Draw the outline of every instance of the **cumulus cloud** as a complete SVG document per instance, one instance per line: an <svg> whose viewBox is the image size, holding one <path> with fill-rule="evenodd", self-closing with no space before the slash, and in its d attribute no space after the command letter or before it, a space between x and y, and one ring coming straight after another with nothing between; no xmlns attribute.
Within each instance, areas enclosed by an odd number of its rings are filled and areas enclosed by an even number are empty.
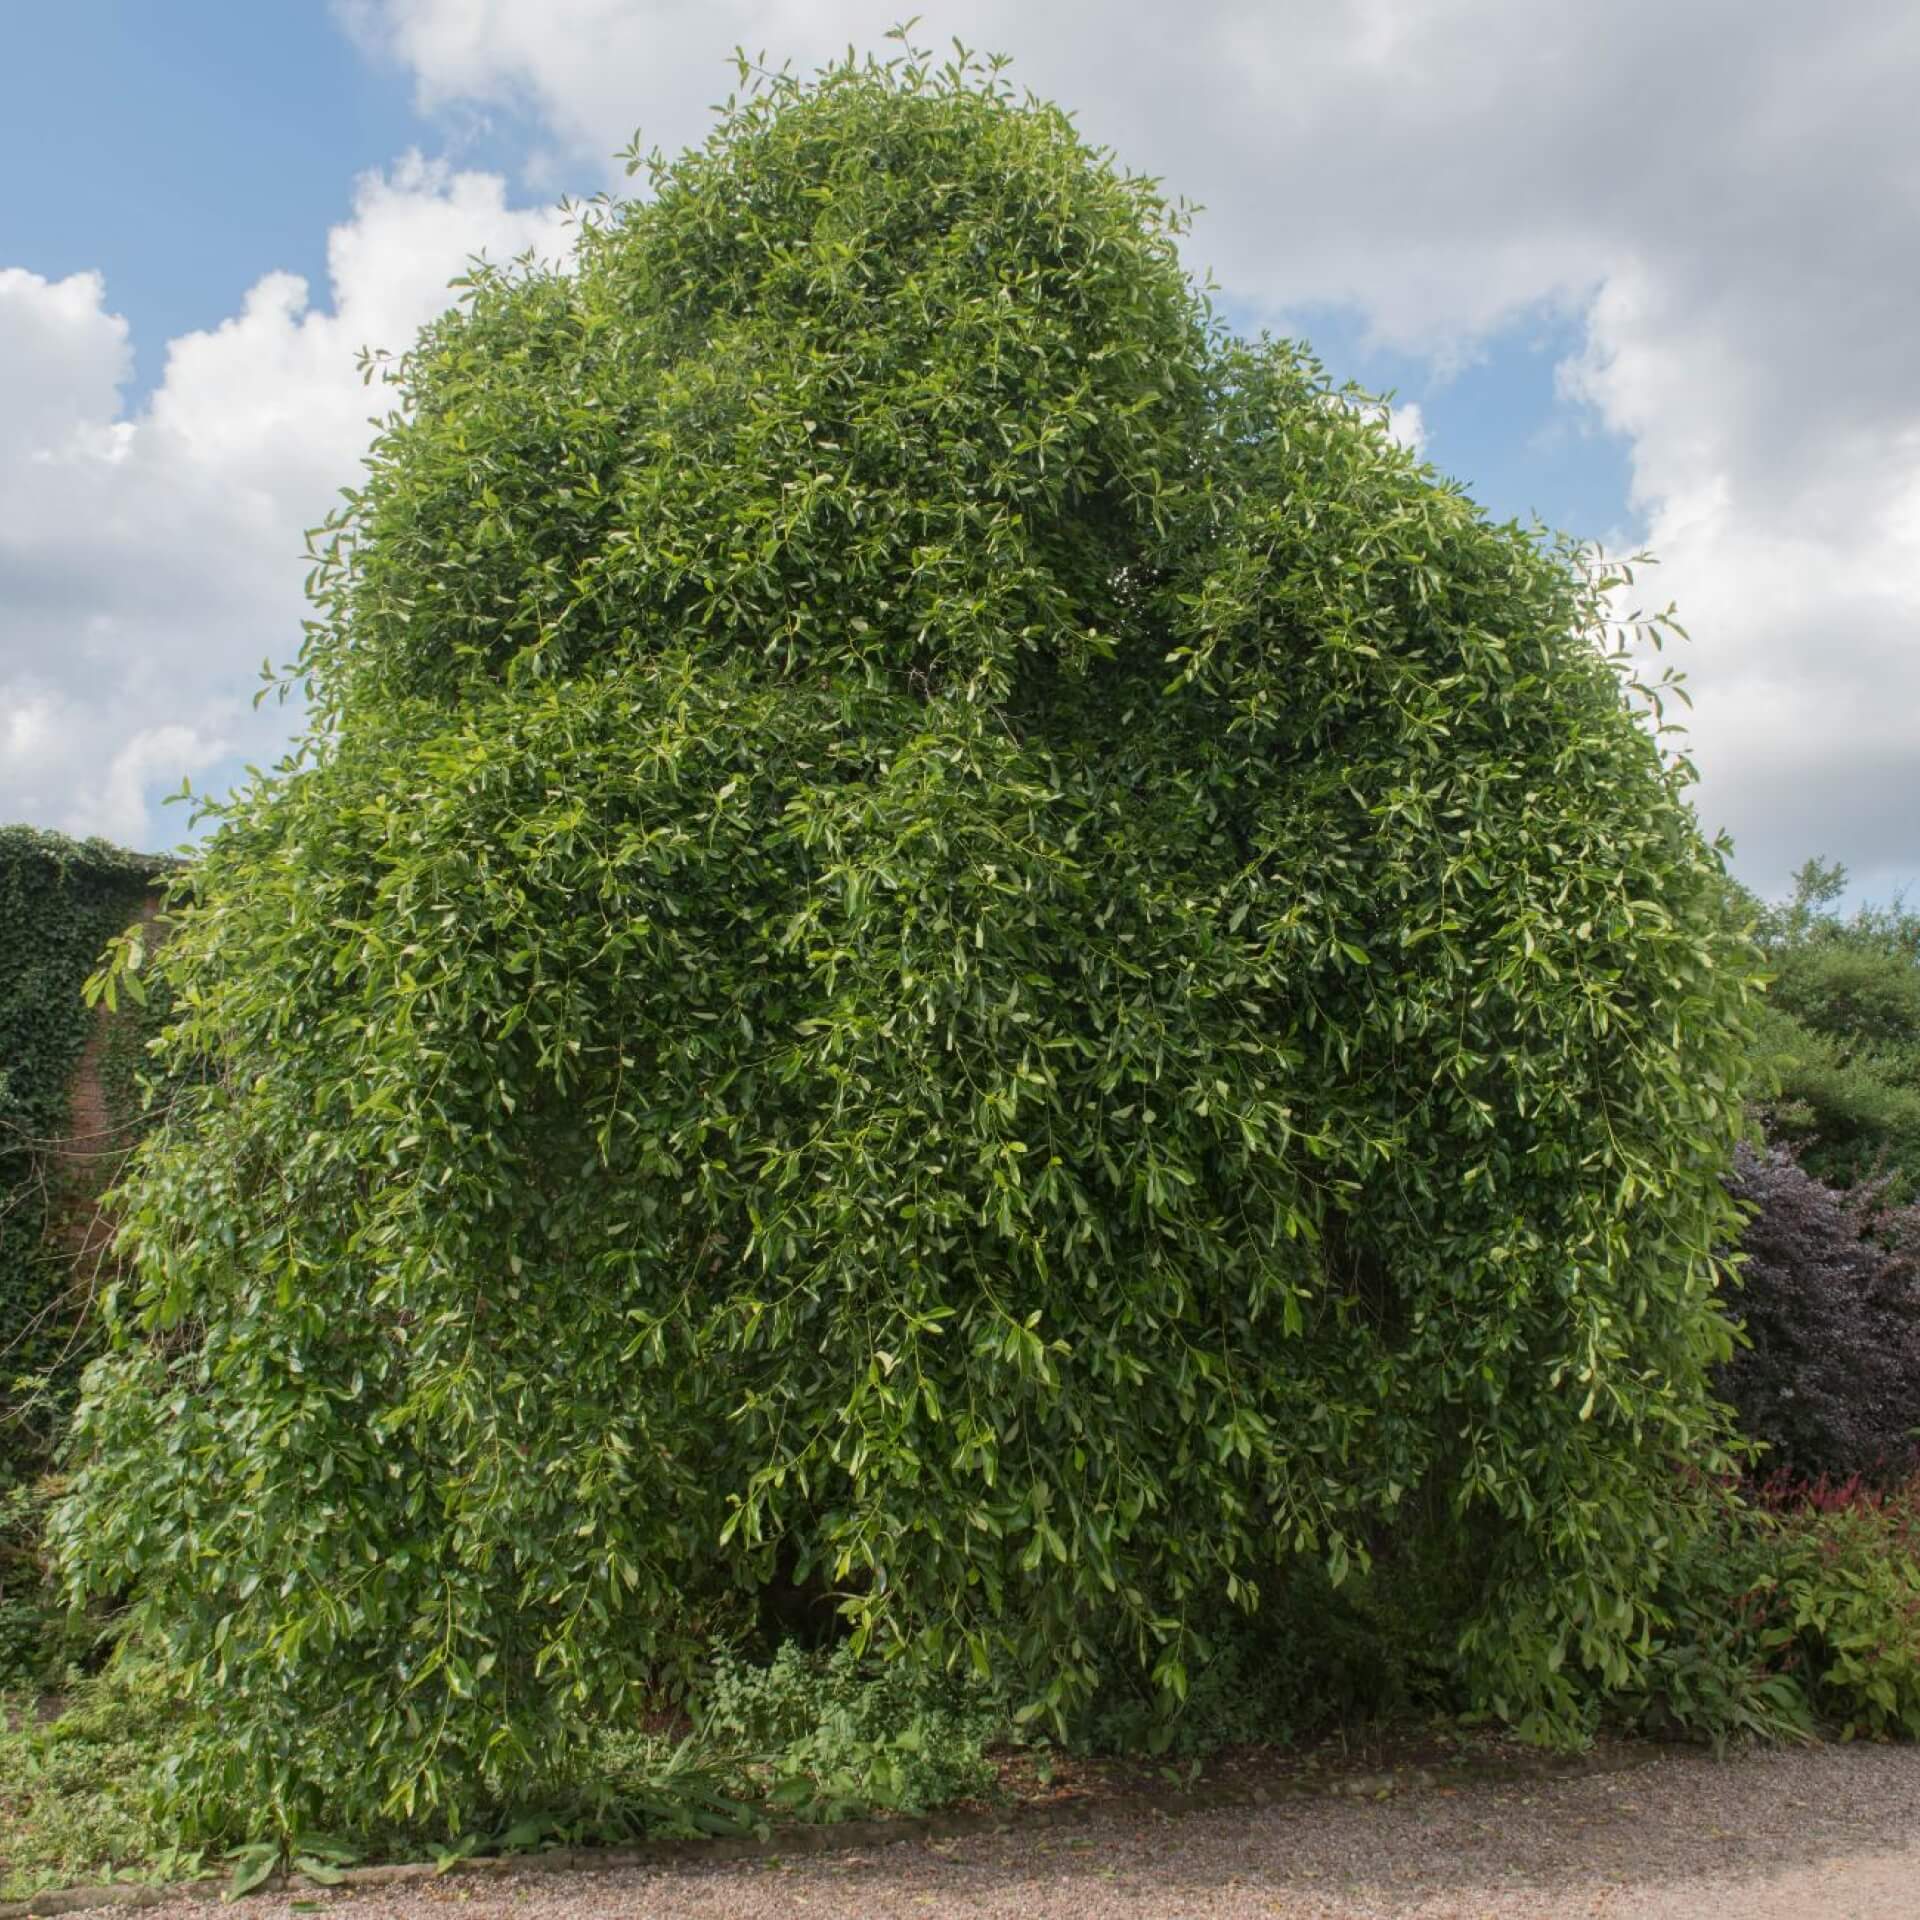
<svg viewBox="0 0 1920 1920"><path fill-rule="evenodd" d="M1422 409L1418 403L1401 401L1393 403L1385 415L1388 434L1395 442L1417 455L1423 453L1426 447L1427 431Z"/></svg>
<svg viewBox="0 0 1920 1920"><path fill-rule="evenodd" d="M317 306L303 278L269 273L221 327L172 341L159 387L135 413L121 404L131 360L127 326L95 273L52 281L16 267L0 271L0 815L149 847L177 837L182 824L154 804L187 777L242 755L270 759L286 734L286 712L250 705L260 661L289 656L303 616L303 535L357 475L381 393L365 388L354 363L362 344L402 347L447 300L446 284L473 254L559 253L563 236L554 213L511 209L502 180L408 160L359 182L352 217L329 237L329 304Z"/></svg>
<svg viewBox="0 0 1920 1920"><path fill-rule="evenodd" d="M1585 318L1588 347L1566 374L1568 396L1630 439L1637 507L1689 627L1703 818L1736 831L1746 874L1767 887L1814 847L1894 878L1920 868L1913 796L1920 771L1920 372L1909 321L1920 282L1920 147L1909 131L1920 58L1920 13L1900 0L1757 12L1742 0L1622 0L1603 15L1512 0L1195 0L1176 8L1129 0L1102 9L1093 35L1084 8L1047 0L973 0L963 9L927 6L917 37L937 43L948 31L1017 56L1016 78L1077 108L1088 133L1205 207L1189 252L1216 273L1231 307L1265 321L1329 302L1355 307L1380 341L1448 365L1506 323L1543 308ZM887 0L712 0L700 9L615 0L346 0L341 14L365 43L411 68L423 106L531 111L579 168L599 168L635 127L668 148L698 137L726 77L715 55L735 41L807 67L853 43L875 47L901 10Z"/></svg>

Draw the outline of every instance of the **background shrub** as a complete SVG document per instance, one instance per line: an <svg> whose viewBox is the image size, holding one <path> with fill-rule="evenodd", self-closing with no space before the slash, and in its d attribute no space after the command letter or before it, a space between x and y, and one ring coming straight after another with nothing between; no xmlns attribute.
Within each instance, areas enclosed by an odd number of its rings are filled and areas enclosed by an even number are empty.
<svg viewBox="0 0 1920 1920"><path fill-rule="evenodd" d="M1779 1590L1807 1670L1805 1683L1815 1713L1844 1736L1920 1738L1920 1479L1913 1478L1884 1489L1857 1480L1775 1485L1771 1497L1783 1510Z"/></svg>
<svg viewBox="0 0 1920 1920"><path fill-rule="evenodd" d="M40 1530L47 1497L41 1487L93 1338L86 1321L102 1237L91 1228L96 1200L141 1125L140 1065L162 1007L141 1004L138 978L122 1015L107 1021L100 1063L106 1130L102 1136L72 1142L70 1103L77 1069L98 1017L83 998L83 986L107 941L137 915L162 859L24 827L0 826L0 1689L56 1680L81 1643L48 1587Z"/></svg>
<svg viewBox="0 0 1920 1920"><path fill-rule="evenodd" d="M1786 1606L1778 1594L1783 1562L1780 1522L1730 1481L1695 1482L1676 1506L1677 1548L1667 1565L1658 1602L1659 1623L1644 1672L1609 1707L1644 1731L1710 1741L1718 1750L1743 1739L1774 1742L1814 1739L1818 1727Z"/></svg>
<svg viewBox="0 0 1920 1920"><path fill-rule="evenodd" d="M1756 910L1760 936L1774 980L1758 1027L1763 1068L1760 1110L1769 1138L1793 1149L1799 1162L1817 1178L1845 1188L1870 1177L1885 1179L1890 1200L1906 1201L1920 1194L1920 919L1898 902L1889 907L1863 906L1843 917L1833 906L1848 884L1844 866L1815 859L1804 864L1788 901Z"/></svg>
<svg viewBox="0 0 1920 1920"><path fill-rule="evenodd" d="M1742 1232L1741 1283L1731 1302L1743 1323L1746 1343L1719 1370L1718 1385L1738 1413L1741 1429L1768 1448L1761 1468L1806 1477L1901 1479L1920 1465L1920 1206L1889 1204L1885 1178L1841 1194L1809 1176L1784 1150L1739 1149L1732 1190L1754 1213Z"/></svg>
<svg viewBox="0 0 1920 1920"><path fill-rule="evenodd" d="M0 826L0 1490L41 1468L69 1402L59 1390L19 1389L13 1383L58 1367L73 1349L78 1295L74 1294L71 1250L49 1239L64 1204L75 1197L53 1149L67 1134L73 1078L94 1019L81 990L107 942L136 915L162 861L92 840L82 843L27 827ZM115 1126L130 1126L139 1110L130 1075L122 1075L108 1116ZM116 1140L81 1142L87 1160L104 1170Z"/></svg>

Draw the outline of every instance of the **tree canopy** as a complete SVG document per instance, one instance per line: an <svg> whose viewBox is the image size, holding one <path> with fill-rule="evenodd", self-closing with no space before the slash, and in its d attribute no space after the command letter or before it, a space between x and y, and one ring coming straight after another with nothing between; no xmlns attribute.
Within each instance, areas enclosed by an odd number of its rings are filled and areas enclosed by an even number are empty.
<svg viewBox="0 0 1920 1920"><path fill-rule="evenodd" d="M746 86L700 150L649 162L643 195L582 206L570 260L479 267L404 358L365 480L317 542L305 744L231 800L171 907L169 1060L186 1086L122 1192L128 1274L80 1417L58 1534L74 1592L131 1592L137 1629L168 1652L189 1710L172 1779L189 1826L461 1816L565 1768L582 1731L741 1631L771 1587L823 1593L865 1647L989 1671L1035 1711L1067 1716L1117 1670L1178 1698L1225 1616L1287 1617L1437 1550L1451 1577L1437 1644L1482 1703L1543 1729L1577 1720L1585 1686L1629 1674L1666 1540L1673 1465L1718 1444L1705 1373L1725 1349L1713 1249L1731 1236L1721 1176L1739 1120L1748 962L1671 758L1604 637L1609 580L1579 551L1489 519L1296 347L1226 332L1178 260L1179 210L985 66L907 56Z"/></svg>

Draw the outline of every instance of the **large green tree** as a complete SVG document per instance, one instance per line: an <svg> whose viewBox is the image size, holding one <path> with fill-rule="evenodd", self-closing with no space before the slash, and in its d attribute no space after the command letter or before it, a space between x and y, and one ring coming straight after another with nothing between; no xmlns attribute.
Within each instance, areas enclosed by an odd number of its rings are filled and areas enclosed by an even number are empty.
<svg viewBox="0 0 1920 1920"><path fill-rule="evenodd" d="M1391 1564L1419 1536L1462 1543L1446 1652L1488 1704L1565 1723L1586 1677L1627 1674L1663 1548L1673 1462L1716 1442L1703 1372L1722 1347L1713 1248L1731 1236L1719 1175L1738 1121L1747 964L1671 762L1601 644L1604 581L1574 553L1485 518L1295 349L1222 331L1176 258L1177 213L992 72L905 59L753 86L637 200L585 206L569 263L484 269L393 369L400 405L322 550L302 660L313 731L291 762L231 800L180 898L162 968L182 1010L170 1046L198 1075L124 1193L129 1278L81 1418L60 1539L76 1592L128 1591L190 1707L175 1779L186 1819L444 1817L564 1769L585 1726L734 1626L763 1587L823 1587L874 1649L976 1664L1058 1712L1128 1668L1177 1697L1221 1613Z"/></svg>

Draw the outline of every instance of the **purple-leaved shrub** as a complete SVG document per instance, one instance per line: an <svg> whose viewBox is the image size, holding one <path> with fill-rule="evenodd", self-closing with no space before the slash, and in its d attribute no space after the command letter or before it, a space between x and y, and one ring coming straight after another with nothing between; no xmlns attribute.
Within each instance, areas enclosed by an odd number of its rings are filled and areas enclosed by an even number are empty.
<svg viewBox="0 0 1920 1920"><path fill-rule="evenodd" d="M1745 1327L1747 1343L1720 1369L1718 1383L1748 1435L1768 1445L1764 1467L1809 1477L1896 1479L1920 1467L1920 1205L1889 1206L1884 1184L1870 1182L1843 1193L1814 1179L1780 1148L1763 1153L1742 1147L1730 1182L1737 1198L1755 1210L1742 1238L1743 1285L1734 1306Z"/></svg>

